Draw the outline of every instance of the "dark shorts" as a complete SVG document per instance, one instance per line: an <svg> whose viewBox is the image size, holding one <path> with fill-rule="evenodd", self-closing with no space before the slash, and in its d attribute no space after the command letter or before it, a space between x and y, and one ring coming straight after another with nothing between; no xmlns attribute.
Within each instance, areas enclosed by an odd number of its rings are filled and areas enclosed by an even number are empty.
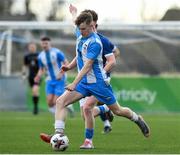
<svg viewBox="0 0 180 155"><path fill-rule="evenodd" d="M33 87L35 85L40 85L41 79L39 83L34 82L34 77L29 77L28 80L30 87Z"/></svg>

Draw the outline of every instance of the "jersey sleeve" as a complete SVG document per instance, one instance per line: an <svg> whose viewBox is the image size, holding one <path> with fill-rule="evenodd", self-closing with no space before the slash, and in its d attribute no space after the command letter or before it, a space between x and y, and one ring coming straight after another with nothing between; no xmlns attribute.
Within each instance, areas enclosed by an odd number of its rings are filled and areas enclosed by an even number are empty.
<svg viewBox="0 0 180 155"><path fill-rule="evenodd" d="M102 48L100 44L96 42L92 43L89 45L89 47L87 53L87 58L90 59L95 60L97 58L101 51L101 47Z"/></svg>
<svg viewBox="0 0 180 155"><path fill-rule="evenodd" d="M113 44L106 38L107 39L103 39L102 41L103 47L103 55L105 56L109 56L107 55L113 54L113 50L115 49L115 45Z"/></svg>
<svg viewBox="0 0 180 155"><path fill-rule="evenodd" d="M58 50L57 55L58 61L60 61L64 62L65 60L65 56L63 52L59 51Z"/></svg>
<svg viewBox="0 0 180 155"><path fill-rule="evenodd" d="M44 66L40 57L38 55L38 64L39 68L44 68Z"/></svg>

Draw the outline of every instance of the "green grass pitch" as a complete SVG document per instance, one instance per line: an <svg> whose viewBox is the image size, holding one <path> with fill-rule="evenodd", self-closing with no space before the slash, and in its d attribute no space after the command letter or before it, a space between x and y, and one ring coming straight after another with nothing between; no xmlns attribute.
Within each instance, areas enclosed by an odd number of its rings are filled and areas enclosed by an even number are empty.
<svg viewBox="0 0 180 155"><path fill-rule="evenodd" d="M29 112L0 112L0 154L65 154L63 153L72 154L137 154L166 154L164 153L172 154L176 154L180 153L180 114L165 114L159 115L149 114L144 116L151 128L151 138L144 138L139 129L135 124L124 118L115 118L112 124L113 128L111 133L105 135L101 133L103 126L99 118L96 119L95 133L94 140L95 149L91 150L80 150L79 147L82 143L84 139L84 124L79 114L76 115L76 117L67 119L66 128L66 133L70 141L70 145L68 149L64 152L56 152L51 149L50 145L41 141L39 137L39 132L53 133L53 128L54 118L50 113L46 112L41 112L38 116L34 116Z"/></svg>

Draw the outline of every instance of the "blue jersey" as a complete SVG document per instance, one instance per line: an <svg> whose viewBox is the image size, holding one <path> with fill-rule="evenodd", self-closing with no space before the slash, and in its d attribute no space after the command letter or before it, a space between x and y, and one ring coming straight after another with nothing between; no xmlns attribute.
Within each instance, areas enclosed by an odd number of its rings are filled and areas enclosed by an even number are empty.
<svg viewBox="0 0 180 155"><path fill-rule="evenodd" d="M106 60L107 61L106 57L112 55L114 50L116 47L114 44L112 44L108 38L99 33L97 33L102 43L103 49L102 55L103 61L103 66L107 65L106 64ZM76 28L76 34L75 32L77 38L78 37L81 35L79 30L80 29ZM110 73L107 73L108 76L110 76Z"/></svg>
<svg viewBox="0 0 180 155"><path fill-rule="evenodd" d="M106 61L106 56L113 55L113 52L115 48L115 45L110 42L109 39L101 34L97 33L100 38L101 41L103 46L103 63L105 67Z"/></svg>
<svg viewBox="0 0 180 155"><path fill-rule="evenodd" d="M109 39L101 34L97 33L101 40L103 47L103 56L102 54L103 62L104 67L106 64L107 59L105 58L108 56L113 55L113 52L116 47L115 46L115 45L110 42ZM107 73L108 77L110 77L110 73L109 72Z"/></svg>
<svg viewBox="0 0 180 155"><path fill-rule="evenodd" d="M62 63L63 62L65 61L65 57L63 53L59 49L55 48L51 48L50 50L45 52L46 51L42 51L39 55L38 58L39 68L45 68L47 72L47 76L46 80L56 80L57 78L57 76L60 70ZM65 80L65 75L64 77L60 80Z"/></svg>
<svg viewBox="0 0 180 155"><path fill-rule="evenodd" d="M75 89L78 92L84 96L84 97L94 95L99 101L108 105L112 105L112 104L116 103L116 99L113 93L112 89L110 85L106 83L107 76L104 69L103 61L102 57L103 53L103 46L100 37L95 33L90 34L88 37L84 38L80 35L79 31L77 31L76 36L78 37L76 45L76 52L78 68L80 71L87 59L93 59L94 61L92 68L83 78L77 85Z"/></svg>
<svg viewBox="0 0 180 155"><path fill-rule="evenodd" d="M110 43L110 40L106 37L103 35L99 33L97 33L102 43L103 47L103 54L102 52L103 56L103 63L105 67L106 61L106 56L112 55L114 50L116 47L111 41ZM75 34L77 38L81 35L79 30L77 27L76 30Z"/></svg>
<svg viewBox="0 0 180 155"><path fill-rule="evenodd" d="M102 54L103 50L101 41L98 35L97 34L92 32L88 37L82 37L82 35L81 35L77 38L76 47L77 65L79 71L81 70L88 58L89 59L95 60L92 66L92 69L83 77L81 82L86 83L96 83L99 81L105 81L105 80L107 77L106 73L105 75L105 70L103 69L103 65Z"/></svg>

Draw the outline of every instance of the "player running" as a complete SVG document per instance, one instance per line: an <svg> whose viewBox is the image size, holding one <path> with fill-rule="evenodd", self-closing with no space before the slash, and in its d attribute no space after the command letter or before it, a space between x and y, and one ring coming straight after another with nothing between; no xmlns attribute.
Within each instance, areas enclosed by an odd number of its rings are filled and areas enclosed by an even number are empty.
<svg viewBox="0 0 180 155"><path fill-rule="evenodd" d="M76 26L79 28L81 35L78 37L76 47L76 56L67 67L61 69L64 71L72 69L77 65L79 71L78 74L72 83L65 87L67 90L59 97L56 102L55 125L55 133L64 134L67 106L87 96L93 97L94 96L101 102L106 104L113 113L118 116L122 116L131 120L136 123L141 130L145 137L147 137L151 134L149 128L141 116L138 115L130 109L125 107L121 107L119 103L117 102L112 90L111 85L107 81L108 77L103 67L102 52L103 50L101 41L99 37L93 30L93 26L92 21L93 23L92 15L89 13L82 12L75 21ZM92 109L94 106L94 102L87 102L85 103L91 106L88 112L85 117L85 121L93 127L89 128L86 128L85 133L85 139L84 143L79 147L82 149L90 149L94 148L92 140L94 133L94 118L92 114ZM50 141L50 135L49 137Z"/></svg>
<svg viewBox="0 0 180 155"><path fill-rule="evenodd" d="M100 38L103 45L103 61L104 69L106 72L110 83L110 73L112 69L116 63L115 57L119 56L120 52L118 48L109 41L106 37L99 33L97 31L98 23L97 25L98 15L94 10L85 10L82 12L86 12L91 14L93 18L94 32L96 32ZM112 129L110 122L113 120L113 115L109 109L106 105L102 106L103 104L104 103L97 102L98 107L94 108L94 116L96 116L100 115L101 118L104 123L104 129L103 133L109 133ZM70 3L69 10L73 18L74 21L77 16L77 8L71 4ZM84 105L87 98L85 99L81 99L80 102L81 111L82 115L84 112L82 111L86 111L87 108L86 105ZM78 29L76 29L76 34L77 38L79 34L80 33ZM84 118L84 115L83 116Z"/></svg>
<svg viewBox="0 0 180 155"><path fill-rule="evenodd" d="M51 47L51 39L48 37L44 37L42 38L41 39L41 46L43 50L39 55L38 57L39 65L39 69L37 74L34 80L37 84L39 82L42 76L45 72L47 72L46 83L46 90L47 102L49 107L49 111L54 114L55 112L55 105L57 97L64 93L65 89L66 81L66 75L62 72L60 73L59 71L62 65L67 65L68 63L67 59L65 57L64 53L58 49L53 47ZM68 107L72 113L73 112L73 108L72 106L68 106Z"/></svg>

